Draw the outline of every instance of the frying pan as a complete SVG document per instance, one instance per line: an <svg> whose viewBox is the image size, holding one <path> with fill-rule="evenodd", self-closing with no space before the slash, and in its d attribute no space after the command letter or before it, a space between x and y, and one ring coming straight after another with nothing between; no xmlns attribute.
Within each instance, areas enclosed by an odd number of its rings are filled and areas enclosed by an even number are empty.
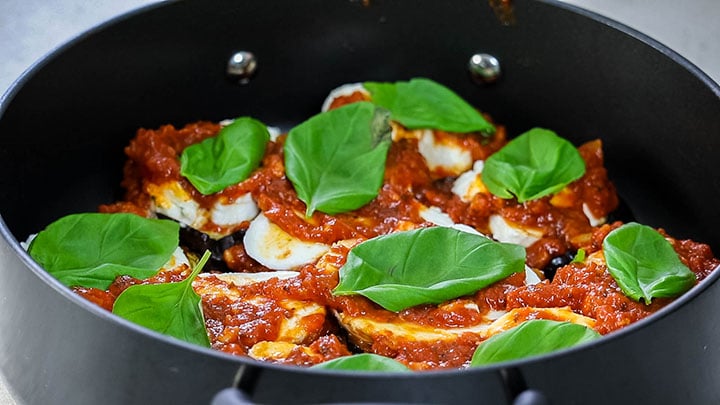
<svg viewBox="0 0 720 405"><path fill-rule="evenodd" d="M358 402L441 403L712 403L720 401L720 275L718 271L658 313L591 344L543 356L474 369L403 374L320 371L261 363L186 344L131 324L79 298L42 270L18 244L57 218L70 213L95 211L98 205L119 199L124 147L139 128L249 115L286 130L316 113L328 91L340 84L369 80L392 81L425 76L444 84L509 128L511 137L535 126L550 128L576 144L602 137L607 167L632 220L667 230L671 235L720 246L720 216L715 208L720 197L720 88L690 63L662 45L626 27L583 10L552 1L516 1L513 25L502 24L482 0L455 0L452 5L434 0L308 1L217 0L210 2L169 2L143 8L94 29L45 58L19 80L0 103L0 266L3 275L0 284L0 366L16 398L29 404L228 403L347 403ZM468 60L477 53L493 55L501 64L502 76L486 84L468 72ZM240 50L253 53L258 67L252 76L227 75L228 59Z"/></svg>

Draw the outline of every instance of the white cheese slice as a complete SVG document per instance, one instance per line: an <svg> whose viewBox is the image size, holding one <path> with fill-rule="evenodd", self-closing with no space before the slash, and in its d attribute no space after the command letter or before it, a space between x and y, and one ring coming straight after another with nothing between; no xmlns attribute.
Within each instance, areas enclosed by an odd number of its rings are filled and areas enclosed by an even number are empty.
<svg viewBox="0 0 720 405"><path fill-rule="evenodd" d="M419 211L419 215L424 220L439 226L451 227L455 225L455 223L450 217L447 213L443 212L439 207L432 206L428 207L424 205Z"/></svg>
<svg viewBox="0 0 720 405"><path fill-rule="evenodd" d="M371 350L374 341L379 338L384 342L392 341L394 345L401 347L410 342L429 344L436 342L445 342L457 340L461 335L469 333L477 335L483 340L532 319L546 319L567 321L594 328L596 320L575 313L568 307L538 308L528 307L514 308L508 312L502 311L490 311L483 316L477 324L471 326L454 328L448 327L443 328L424 325L417 323L396 318L382 321L371 317L357 316L350 316L339 311L334 312L341 325L347 330L353 343L366 350Z"/></svg>
<svg viewBox="0 0 720 405"><path fill-rule="evenodd" d="M448 214L442 211L439 207L432 206L428 207L424 206L419 210L419 216L426 221L438 226L442 226L452 228L461 231L487 237L474 228L468 225L455 223Z"/></svg>
<svg viewBox="0 0 720 405"><path fill-rule="evenodd" d="M248 255L263 265L274 270L291 270L315 261L329 250L331 246L321 243L304 241L289 234L273 223L261 213L251 222L244 237L244 246Z"/></svg>
<svg viewBox="0 0 720 405"><path fill-rule="evenodd" d="M270 136L270 140L273 142L276 142L279 136L283 133L281 129L279 127L271 126L267 126L268 131Z"/></svg>
<svg viewBox="0 0 720 405"><path fill-rule="evenodd" d="M213 222L218 225L225 226L229 226L252 220L254 218L258 215L259 209L252 197L250 193L246 193L239 198L236 198L235 201L229 204L224 204L219 201L213 206L211 214L212 223Z"/></svg>
<svg viewBox="0 0 720 405"><path fill-rule="evenodd" d="M461 174L455 181L451 190L457 196L464 202L470 202L476 194L487 191L479 175L482 173L484 166L484 160L478 160L473 163L472 169Z"/></svg>
<svg viewBox="0 0 720 405"><path fill-rule="evenodd" d="M201 209L199 205L182 187L179 182L173 181L157 185L152 184L148 186L148 191L153 199L154 205L154 211L177 221L184 225L189 226L195 229L200 229L207 219L200 213Z"/></svg>
<svg viewBox="0 0 720 405"><path fill-rule="evenodd" d="M34 234L30 234L26 240L27 241L20 241L20 245L23 249L23 250L27 251L32 242L37 236L39 234L35 233Z"/></svg>
<svg viewBox="0 0 720 405"><path fill-rule="evenodd" d="M294 271L273 271L269 272L243 273L225 273L215 274L203 273L199 276L210 276L212 275L226 282L240 286L249 285L254 283L266 281L275 278L282 280L296 277L301 273Z"/></svg>
<svg viewBox="0 0 720 405"><path fill-rule="evenodd" d="M499 215L495 214L489 217L489 226L492 232L493 238L501 242L512 243L520 245L527 248L541 238L543 234L540 230L531 228L522 228L512 225Z"/></svg>
<svg viewBox="0 0 720 405"><path fill-rule="evenodd" d="M324 320L326 313L325 307L314 302L290 299L282 299L276 300L265 297L260 293L248 296L240 287L277 278L282 280L297 277L300 273L291 271L272 271L274 272L244 273L201 274L193 281L193 287L202 297L213 296L222 296L230 307L242 308L245 312L266 311L270 308L283 311L284 315L275 321L279 332L273 339L278 342L286 342L290 344L306 344L316 337L322 327L322 321L318 324L318 318ZM251 337L257 328L264 328L263 324L253 321L249 321L240 327ZM236 325L223 325L221 327L230 329L239 327ZM214 278L221 279L224 283L213 282Z"/></svg>
<svg viewBox="0 0 720 405"><path fill-rule="evenodd" d="M534 285L540 283L541 281L540 277L538 275L533 269L526 265L525 268L525 285Z"/></svg>
<svg viewBox="0 0 720 405"><path fill-rule="evenodd" d="M259 210L250 193L245 193L230 203L224 203L225 199L221 196L211 209L204 209L182 187L178 181L171 181L159 185L150 184L147 189L153 200L153 211L179 222L182 226L187 226L207 234L213 238L218 239L237 230L232 227L251 220L258 214ZM217 233L213 224L229 228L226 233Z"/></svg>
<svg viewBox="0 0 720 405"><path fill-rule="evenodd" d="M423 130L418 143L418 149L420 153L424 158L429 168L432 172L440 172L451 175L457 175L471 168L473 164L471 152L463 147L460 143L446 142L438 142L434 133L432 130Z"/></svg>
<svg viewBox="0 0 720 405"><path fill-rule="evenodd" d="M591 226L597 226L601 225L605 223L607 219L606 217L601 217L599 218L594 216L587 204L583 203L582 207L583 211L583 212L588 219L589 221Z"/></svg>
<svg viewBox="0 0 720 405"><path fill-rule="evenodd" d="M191 267L189 260L186 255L182 248L177 247L173 253L171 257L165 265L163 265L162 269L172 269L177 267L181 265L186 265L189 267Z"/></svg>
<svg viewBox="0 0 720 405"><path fill-rule="evenodd" d="M365 89L362 83L351 83L342 85L332 90L322 104L321 111L324 112L328 111L334 100L339 97L345 96L349 96L356 92L361 92L369 97L370 93Z"/></svg>

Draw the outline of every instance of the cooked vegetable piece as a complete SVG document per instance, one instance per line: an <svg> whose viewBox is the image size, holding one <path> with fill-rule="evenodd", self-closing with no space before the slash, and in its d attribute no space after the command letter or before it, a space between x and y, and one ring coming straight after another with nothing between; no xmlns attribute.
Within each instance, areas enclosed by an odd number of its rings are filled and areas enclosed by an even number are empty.
<svg viewBox="0 0 720 405"><path fill-rule="evenodd" d="M118 296L113 307L113 313L135 323L156 331L185 341L210 348L210 343L206 330L201 306L201 297L192 289L192 282L210 257L210 252L206 251L203 256L186 279L180 282L157 284L140 284L129 287Z"/></svg>
<svg viewBox="0 0 720 405"><path fill-rule="evenodd" d="M405 365L395 360L379 355L368 353L363 353L350 356L341 357L314 366L311 368L319 369L323 369L341 371L356 371L407 372L411 371Z"/></svg>
<svg viewBox="0 0 720 405"><path fill-rule="evenodd" d="M695 274L681 262L677 254L670 244L659 232L648 226L635 223L628 223L610 232L603 241L603 251L607 264L608 270L625 294L636 301L644 300L647 305L653 297L673 297L681 294L693 286L696 280Z"/></svg>
<svg viewBox="0 0 720 405"><path fill-rule="evenodd" d="M53 276L66 286L79 286L106 289L118 275L127 275L142 279L154 275L171 257L178 245L179 225L173 221L144 218L133 214L118 213L114 214L84 213L66 216L52 223L34 238L28 249L30 255Z"/></svg>
<svg viewBox="0 0 720 405"><path fill-rule="evenodd" d="M512 140L500 150L488 158L485 162L482 174L482 181L490 192L499 197L507 199L516 198L521 203L543 197L559 191L567 185L583 176L585 172L585 163L578 151L570 142L558 136L552 131L539 128L534 128Z"/></svg>
<svg viewBox="0 0 720 405"><path fill-rule="evenodd" d="M362 243L351 250L346 263L340 270L340 282L332 292L337 295L361 294L392 312L420 304L437 303L472 293L512 274L524 271L525 250L521 246L495 242L483 236L445 227L438 226L390 234L371 239Z"/></svg>
<svg viewBox="0 0 720 405"><path fill-rule="evenodd" d="M293 184L300 198L307 206L306 215L310 216L316 210L331 214L350 211L361 207L377 196L383 180L387 153L391 142L387 111L377 108L369 102L359 102L319 114L302 123L289 132L284 148L286 174Z"/></svg>
<svg viewBox="0 0 720 405"><path fill-rule="evenodd" d="M181 167L181 173L203 194L212 194L246 179L259 165L263 157L267 143L270 137L267 127L261 122L249 117L240 117L219 131L216 136L190 146L184 149L180 159Z"/></svg>
<svg viewBox="0 0 720 405"><path fill-rule="evenodd" d="M471 366L475 367L489 364L535 356L571 347L599 338L601 335L588 327L568 322L560 322L548 320L529 320L518 326L493 336L480 344L471 359Z"/></svg>
<svg viewBox="0 0 720 405"><path fill-rule="evenodd" d="M369 82L364 83L364 87L371 93L372 102L391 111L391 119L410 129L438 129L446 131L459 133L478 132L485 134L491 134L496 129L478 111L450 89L438 83L426 78L416 78L409 81L401 81L393 83Z"/></svg>

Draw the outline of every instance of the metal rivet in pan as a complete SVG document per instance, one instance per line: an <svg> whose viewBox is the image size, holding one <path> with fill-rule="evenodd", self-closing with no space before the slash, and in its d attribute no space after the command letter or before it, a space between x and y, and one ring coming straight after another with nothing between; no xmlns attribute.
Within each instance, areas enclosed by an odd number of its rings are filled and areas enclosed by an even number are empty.
<svg viewBox="0 0 720 405"><path fill-rule="evenodd" d="M233 54L228 61L226 72L231 79L236 80L243 84L248 82L251 77L255 72L257 68L257 60L253 53L245 51L240 51Z"/></svg>
<svg viewBox="0 0 720 405"><path fill-rule="evenodd" d="M501 69L500 64L497 58L489 54L482 53L478 53L471 56L468 64L468 68L472 77L477 81L484 83L491 83L497 81L501 74Z"/></svg>

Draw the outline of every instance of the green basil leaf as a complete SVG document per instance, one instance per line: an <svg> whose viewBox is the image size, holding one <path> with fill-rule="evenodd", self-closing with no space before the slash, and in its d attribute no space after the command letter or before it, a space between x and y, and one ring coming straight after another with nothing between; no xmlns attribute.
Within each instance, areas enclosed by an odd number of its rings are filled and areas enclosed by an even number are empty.
<svg viewBox="0 0 720 405"><path fill-rule="evenodd" d="M295 187L299 197L307 206L307 217L317 210L330 214L350 211L361 207L376 197L382 184L385 168L385 163L391 140L391 130L389 125L387 112L367 102L358 102L325 112L315 116L294 128L289 132L284 148L286 174Z"/></svg>
<svg viewBox="0 0 720 405"><path fill-rule="evenodd" d="M580 263L584 262L586 257L586 253L584 249L578 249L578 250L575 256L571 262L572 263Z"/></svg>
<svg viewBox="0 0 720 405"><path fill-rule="evenodd" d="M222 128L217 135L190 146L184 149L180 158L181 168L181 174L185 177L203 194L208 195L222 190L228 186L236 184L247 178L259 165L264 155L266 146L270 138L267 128L263 123L249 117L243 117L235 120L229 125Z"/></svg>
<svg viewBox="0 0 720 405"><path fill-rule="evenodd" d="M370 92L373 103L387 109L391 112L391 119L396 121L410 129L438 129L456 133L481 132L487 134L493 133L496 129L478 111L450 89L438 83L426 78L415 78L407 82L403 81L392 83L367 82L362 85Z"/></svg>
<svg viewBox="0 0 720 405"><path fill-rule="evenodd" d="M534 128L511 141L500 150L489 157L485 162L482 177L483 182L491 193L499 197L507 199L516 197L520 203L540 198L559 191L567 185L583 176L585 172L585 163L578 151L572 144L549 130L538 128Z"/></svg>
<svg viewBox="0 0 720 405"><path fill-rule="evenodd" d="M106 289L118 275L127 275L137 278L146 278L155 274L171 257L178 245L179 225L175 222L167 220L148 219L132 214L116 213L112 214L92 213L68 215L54 222L36 236L30 244L28 251L31 256L52 275L67 287L80 286L92 288Z"/></svg>
<svg viewBox="0 0 720 405"><path fill-rule="evenodd" d="M524 272L525 250L519 245L499 243L482 236L440 226L380 236L366 241L353 248L339 274L340 280L333 293L337 295L360 294L391 311L397 311L420 304L438 303L475 292L514 273Z"/></svg>
<svg viewBox="0 0 720 405"><path fill-rule="evenodd" d="M210 252L206 251L189 276L181 282L158 284L136 285L129 287L118 296L113 307L113 313L132 322L169 336L210 348L210 342L206 331L204 319L201 307L201 297L192 289L192 282L210 257Z"/></svg>
<svg viewBox="0 0 720 405"><path fill-rule="evenodd" d="M341 357L315 365L311 368L319 369L349 371L362 371L385 372L410 372L411 370L403 364L395 360L379 355L368 353L363 353L350 356Z"/></svg>
<svg viewBox="0 0 720 405"><path fill-rule="evenodd" d="M578 345L602 337L599 333L585 326L568 322L560 322L548 320L529 320L513 328L495 335L480 344L476 350L471 360L471 367L519 359L543 354Z"/></svg>
<svg viewBox="0 0 720 405"><path fill-rule="evenodd" d="M642 299L649 304L654 297L674 297L683 293L692 287L696 281L696 276L689 268L682 263L672 246L661 234L651 227L635 223L628 223L610 232L603 242L603 250L608 270L625 294L636 301Z"/></svg>

